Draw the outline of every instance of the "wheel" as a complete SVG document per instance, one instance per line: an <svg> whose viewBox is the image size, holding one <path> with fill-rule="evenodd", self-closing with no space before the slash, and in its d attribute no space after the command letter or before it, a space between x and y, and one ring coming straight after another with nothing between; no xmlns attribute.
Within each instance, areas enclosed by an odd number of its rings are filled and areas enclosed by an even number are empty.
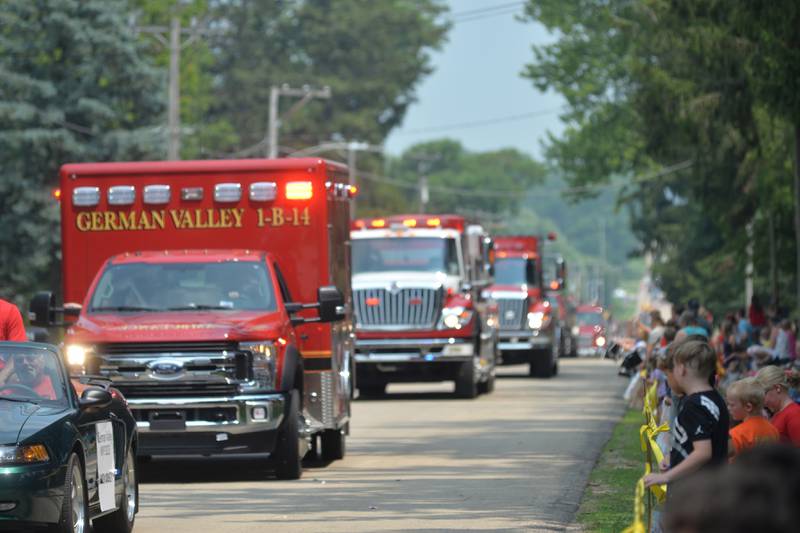
<svg viewBox="0 0 800 533"><path fill-rule="evenodd" d="M339 460L344 458L346 450L346 434L344 428L339 429L332 429L324 430L321 436L322 458L327 461Z"/></svg>
<svg viewBox="0 0 800 533"><path fill-rule="evenodd" d="M299 479L302 474L302 469L299 440L300 395L294 388L287 396L284 420L280 430L275 448L272 455L274 459L276 476L280 479L288 480Z"/></svg>
<svg viewBox="0 0 800 533"><path fill-rule="evenodd" d="M384 395L386 390L387 384L382 384L359 385L358 388L360 397L376 397Z"/></svg>
<svg viewBox="0 0 800 533"><path fill-rule="evenodd" d="M495 375L490 375L488 379L484 382L478 383L478 392L481 394L488 394L493 392L495 388Z"/></svg>
<svg viewBox="0 0 800 533"><path fill-rule="evenodd" d="M84 476L81 463L77 455L73 452L69 458L64 483L64 497L62 503L60 519L55 529L59 533L84 533L89 531L88 510Z"/></svg>
<svg viewBox="0 0 800 533"><path fill-rule="evenodd" d="M473 360L469 360L461 363L455 382L455 395L460 398L469 399L475 398L478 393L478 386L475 377L475 364Z"/></svg>
<svg viewBox="0 0 800 533"><path fill-rule="evenodd" d="M569 356L573 358L577 358L578 357L577 346L577 341L574 337L570 337L570 349Z"/></svg>
<svg viewBox="0 0 800 533"><path fill-rule="evenodd" d="M123 469L122 477L123 485L123 492L120 506L117 510L110 514L96 519L93 523L93 531L96 533L130 533L133 529L136 514L138 510L138 479L136 473L136 461L131 448L129 449Z"/></svg>
<svg viewBox="0 0 800 533"><path fill-rule="evenodd" d="M529 364L529 376L540 378L548 378L552 376L555 362L553 361L552 352L553 348L552 347L546 350L537 350L532 353L532 359Z"/></svg>

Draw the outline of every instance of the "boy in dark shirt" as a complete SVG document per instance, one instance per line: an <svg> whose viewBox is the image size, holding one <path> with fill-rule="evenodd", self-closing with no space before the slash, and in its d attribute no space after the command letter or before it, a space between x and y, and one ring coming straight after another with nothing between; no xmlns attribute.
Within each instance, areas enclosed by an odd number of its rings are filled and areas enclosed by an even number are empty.
<svg viewBox="0 0 800 533"><path fill-rule="evenodd" d="M662 465L667 468L661 473L651 473L644 478L645 486L660 484L668 484L683 478L705 466L724 464L727 459L729 416L726 405L720 394L709 385L709 379L716 371L716 355L707 342L696 340L687 340L678 345L674 352L674 368L667 372L670 384L676 394L684 395L680 409L672 429L672 438L673 442L668 465Z"/></svg>

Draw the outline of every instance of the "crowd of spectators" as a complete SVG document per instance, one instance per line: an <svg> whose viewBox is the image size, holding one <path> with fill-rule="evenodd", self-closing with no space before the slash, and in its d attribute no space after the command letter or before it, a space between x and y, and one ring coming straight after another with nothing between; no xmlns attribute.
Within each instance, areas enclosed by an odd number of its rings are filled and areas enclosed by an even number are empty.
<svg viewBox="0 0 800 533"><path fill-rule="evenodd" d="M645 486L666 484L668 497L662 514L656 512L652 531L686 532L723 531L800 531L800 508L794 500L800 492L800 408L797 402L800 377L795 323L771 309L764 309L755 296L749 309L739 309L718 321L695 300L674 308L672 317L666 321L657 310L650 314L647 326L641 323L638 350L642 361L625 395L634 401L646 388L656 384L660 421L669 425L670 431L660 435L657 441L665 457L660 470L645 477Z"/></svg>

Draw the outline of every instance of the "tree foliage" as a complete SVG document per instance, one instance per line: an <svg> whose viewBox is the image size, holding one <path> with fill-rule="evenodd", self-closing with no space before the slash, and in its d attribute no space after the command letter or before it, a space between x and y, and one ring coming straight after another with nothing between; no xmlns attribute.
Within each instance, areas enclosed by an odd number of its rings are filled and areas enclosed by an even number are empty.
<svg viewBox="0 0 800 533"><path fill-rule="evenodd" d="M3 169L0 186L0 289L19 302L33 290L55 286L58 249L58 210L50 192L58 183L57 172L60 165L72 161L128 160L152 156L159 140L151 126L161 112L160 76L144 59L136 40L128 26L126 4L116 0L6 0L0 6L0 165Z"/></svg>
<svg viewBox="0 0 800 533"><path fill-rule="evenodd" d="M654 274L674 302L698 296L720 311L743 300L746 225L752 221L759 251L764 251L764 222L770 215L778 226L775 236L783 239L792 205L778 199L786 192L786 163L791 153L785 133L794 116L796 95L786 96L785 87L795 87L797 62L788 64L798 49L792 44L798 25L798 10L787 2L718 2L713 0L641 1L575 0L567 3L550 0L530 0L525 12L560 36L554 43L534 48L535 60L524 73L541 89L553 89L566 96L570 110L562 116L567 126L564 136L550 139L546 153L573 186L602 184L619 175L630 181L619 199L631 207L633 229L645 249L655 254Z"/></svg>

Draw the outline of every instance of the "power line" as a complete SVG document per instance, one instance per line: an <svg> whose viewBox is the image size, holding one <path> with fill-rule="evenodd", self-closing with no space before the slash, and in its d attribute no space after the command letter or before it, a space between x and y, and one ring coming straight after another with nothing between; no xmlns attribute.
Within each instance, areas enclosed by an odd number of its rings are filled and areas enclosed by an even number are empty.
<svg viewBox="0 0 800 533"><path fill-rule="evenodd" d="M465 122L448 124L422 128L418 128L397 132L396 135L412 135L425 133L458 129L465 129L497 124L524 120L561 111L564 107L560 106L559 107L518 114Z"/></svg>
<svg viewBox="0 0 800 533"><path fill-rule="evenodd" d="M517 1L517 2L502 4L458 12L451 15L451 22L455 24L469 21L478 20L500 15L511 14L517 11L519 7L526 2Z"/></svg>

